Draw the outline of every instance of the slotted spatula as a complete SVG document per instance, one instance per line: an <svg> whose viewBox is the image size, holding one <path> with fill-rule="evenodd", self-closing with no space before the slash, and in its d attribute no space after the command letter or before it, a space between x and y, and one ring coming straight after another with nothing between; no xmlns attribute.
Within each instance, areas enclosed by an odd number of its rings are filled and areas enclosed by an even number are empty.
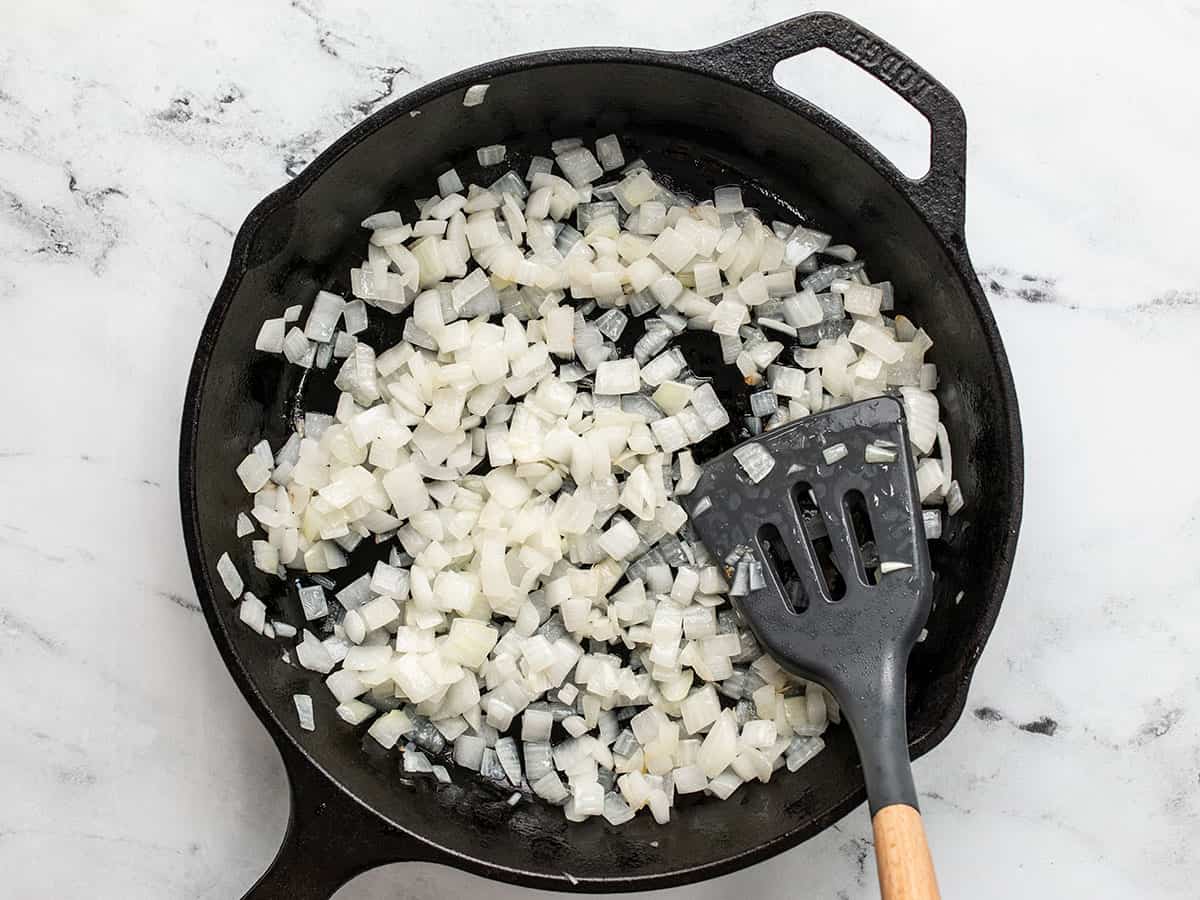
<svg viewBox="0 0 1200 900"><path fill-rule="evenodd" d="M917 802L907 745L905 706L906 662L931 608L931 574L914 469L901 402L886 395L813 415L757 436L706 462L696 488L683 500L693 526L709 550L727 566L739 611L763 647L788 671L826 686L837 700L854 734L862 764L872 818L881 893L885 900L930 900L939 894Z"/></svg>

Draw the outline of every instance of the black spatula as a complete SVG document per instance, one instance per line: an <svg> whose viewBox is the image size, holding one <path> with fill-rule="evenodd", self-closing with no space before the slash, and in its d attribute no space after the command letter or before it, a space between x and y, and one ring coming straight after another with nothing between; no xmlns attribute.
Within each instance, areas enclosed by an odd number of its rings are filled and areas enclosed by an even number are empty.
<svg viewBox="0 0 1200 900"><path fill-rule="evenodd" d="M858 745L874 827L881 888L884 898L937 898L938 892L920 818L907 747L905 707L906 662L931 608L931 575L913 464L901 402L887 395L816 414L762 434L705 463L697 487L683 500L693 526L710 551L727 565L738 609L761 644L785 670L825 685L840 704Z"/></svg>

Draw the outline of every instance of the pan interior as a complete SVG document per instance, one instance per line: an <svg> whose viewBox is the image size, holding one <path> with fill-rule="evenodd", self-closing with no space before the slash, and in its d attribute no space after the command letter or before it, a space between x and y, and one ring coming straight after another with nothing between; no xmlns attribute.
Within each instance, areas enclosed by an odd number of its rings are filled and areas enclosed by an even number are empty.
<svg viewBox="0 0 1200 900"><path fill-rule="evenodd" d="M454 165L465 182L487 184L510 166L523 173L532 155L548 155L551 139L619 134L629 160L640 155L676 189L706 198L717 185L737 183L763 215L808 223L858 247L874 279L894 281L898 309L929 329L936 343L930 355L943 376L939 392L967 507L930 551L938 577L928 639L914 651L909 678L910 738L941 737L974 659L985 609L999 600L1005 569L994 548L1003 545L1011 477L1002 377L966 287L938 240L884 175L802 114L718 78L648 62L585 61L563 58L529 68L492 71L485 104L467 109L460 104L465 78L437 97L420 92L383 112L334 160L318 160L318 176L255 223L241 280L229 279L218 302L229 304L205 351L212 354L201 385L195 436L194 514L209 596L219 618L217 641L227 641L262 703L279 724L327 773L380 815L461 856L463 865L511 877L606 879L687 880L717 873L782 850L828 825L862 799L862 779L849 730L839 726L827 733L828 749L796 774L780 773L767 785L747 784L728 801L685 804L663 828L644 815L615 830L599 819L567 824L558 809L524 803L512 810L499 795L456 772L453 786L404 780L395 760L338 718L320 675L281 663L282 644L268 642L242 626L214 571L223 551L238 559L249 589L268 601L274 615L302 624L295 596L284 596L278 581L254 573L234 532L235 515L249 504L233 470L252 444L266 437L275 448L287 435L297 395L312 408L332 411L332 373L314 373L303 381L278 360L252 350L259 323L325 288L348 295L348 269L365 255L366 236L357 223L379 209L396 208L412 219L412 200L435 192L434 175ZM299 691L313 695L318 728L314 734L298 730L290 698ZM473 150L497 142L508 146L506 164L481 173ZM398 339L399 324L374 311L368 340L377 345ZM351 568L335 574L340 587L374 564L375 547L356 552Z"/></svg>

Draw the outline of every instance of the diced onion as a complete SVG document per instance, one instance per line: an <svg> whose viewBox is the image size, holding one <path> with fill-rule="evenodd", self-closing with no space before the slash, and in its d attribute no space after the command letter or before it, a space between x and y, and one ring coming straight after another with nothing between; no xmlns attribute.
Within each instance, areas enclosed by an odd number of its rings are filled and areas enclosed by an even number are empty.
<svg viewBox="0 0 1200 900"><path fill-rule="evenodd" d="M752 482L757 483L768 475L775 465L775 459L760 443L748 442L737 447L733 452L735 458Z"/></svg>
<svg viewBox="0 0 1200 900"><path fill-rule="evenodd" d="M246 592L239 608L239 619L252 630L260 634L264 634L267 626L266 619L266 606L252 593Z"/></svg>
<svg viewBox="0 0 1200 900"><path fill-rule="evenodd" d="M293 699L301 729L308 731L315 731L315 723L312 698L306 694L294 694Z"/></svg>
<svg viewBox="0 0 1200 900"><path fill-rule="evenodd" d="M760 647L727 602L767 587L765 562L747 547L718 562L695 538L680 500L700 483L699 453L713 434L757 434L834 406L899 390L904 406L922 500L955 515L963 504L938 403L929 335L894 310L892 283L872 283L855 249L810 228L760 219L749 187L722 185L702 204L669 189L613 135L560 138L522 173L493 169L509 156L505 145L490 145L436 175L436 193L418 201L412 223L390 209L365 218L366 258L349 273L350 294L331 288L261 324L254 346L334 384L336 407L304 411L282 445L254 444L234 472L250 496L234 527L250 546L215 566L243 624L262 636L294 641L284 658L323 676L343 724L360 726L412 776L449 784L451 761L516 804L531 791L575 822L598 816L617 826L646 810L659 823L669 822L676 794L702 793L726 799L747 782L800 767L816 753L839 708L822 688L787 675ZM678 339L689 330L713 331L723 360L750 387L749 410L694 370ZM239 566L299 594L269 604L308 626L301 633L246 589ZM759 442L736 446L734 456L751 483L763 482L779 462ZM899 448L877 441L863 450L867 463L895 462ZM314 729L311 696L295 699L302 729ZM942 535L942 511L922 514L928 539ZM464 91L465 108L484 102L488 84ZM823 449L827 465L848 456L845 443ZM912 564L885 559L877 571L890 575ZM705 496L692 509L703 515L722 498ZM390 347L373 343L382 333L401 336Z"/></svg>
<svg viewBox="0 0 1200 900"><path fill-rule="evenodd" d="M489 87L487 83L469 86L465 92L462 105L466 107L471 107L479 105L483 103Z"/></svg>
<svg viewBox="0 0 1200 900"><path fill-rule="evenodd" d="M831 465L844 458L848 455L848 449L844 443L838 443L822 449L822 455L825 462Z"/></svg>
<svg viewBox="0 0 1200 900"><path fill-rule="evenodd" d="M240 598L244 589L244 583L235 565L232 561L228 553L223 553L218 561L217 568L220 577L230 596L236 599Z"/></svg>
<svg viewBox="0 0 1200 900"><path fill-rule="evenodd" d="M946 494L947 510L948 514L952 516L957 514L965 506L958 480L955 480L950 482L950 487Z"/></svg>
<svg viewBox="0 0 1200 900"><path fill-rule="evenodd" d="M867 463L883 463L894 462L897 458L897 450L893 447L885 446L877 442L873 442L867 445L864 451L864 458Z"/></svg>
<svg viewBox="0 0 1200 900"><path fill-rule="evenodd" d="M505 145L489 145L478 148L477 153L478 162L482 166L489 166L496 165L503 161L507 152Z"/></svg>

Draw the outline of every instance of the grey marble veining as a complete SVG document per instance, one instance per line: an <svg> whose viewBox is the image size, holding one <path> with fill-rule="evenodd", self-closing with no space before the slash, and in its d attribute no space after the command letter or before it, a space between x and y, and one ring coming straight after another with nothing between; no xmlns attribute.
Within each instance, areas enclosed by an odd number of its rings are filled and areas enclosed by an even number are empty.
<svg viewBox="0 0 1200 900"><path fill-rule="evenodd" d="M220 898L239 896L271 858L287 818L283 768L219 661L195 603L179 534L175 474L178 417L192 348L244 213L355 122L415 86L485 59L559 45L622 44L684 50L707 45L811 8L790 1L584 4L331 1L89 4L71 1L10 9L0 39L0 331L4 336L0 478L0 671L5 689L0 702L0 895L5 897ZM1192 390L1200 329L1199 217L1194 169L1200 88L1189 61L1200 36L1196 3L1098 4L886 4L855 1L840 8L916 57L963 101L969 120L968 241L1006 340L1022 403L1027 459L1026 524L1008 598L957 730L915 769L945 897L1192 898L1200 877L1200 679L1194 658L1200 643L1200 491L1180 464L1200 442ZM876 894L869 823L862 809L800 848L749 870L662 897L869 898ZM472 875L416 864L375 870L341 890L338 899L457 897L483 887ZM853 109L872 141L905 144L885 111L863 100ZM787 81L819 102L841 91L831 83ZM518 889L489 885L489 896L518 897Z"/></svg>

